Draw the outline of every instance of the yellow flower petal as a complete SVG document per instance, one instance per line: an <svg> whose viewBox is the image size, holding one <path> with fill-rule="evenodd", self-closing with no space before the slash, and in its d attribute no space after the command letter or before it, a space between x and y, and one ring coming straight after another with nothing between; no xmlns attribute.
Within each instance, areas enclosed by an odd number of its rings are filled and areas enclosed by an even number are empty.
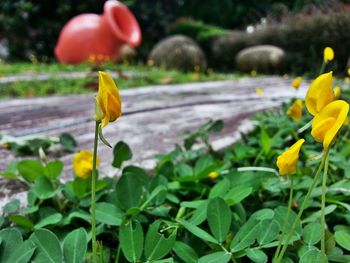
<svg viewBox="0 0 350 263"><path fill-rule="evenodd" d="M315 116L318 113L328 104L334 100L334 95L332 87L332 72L330 72L321 75L313 81L306 95L305 100L306 107L310 113L310 114Z"/></svg>
<svg viewBox="0 0 350 263"><path fill-rule="evenodd" d="M332 102L325 106L321 112L314 117L312 124L312 129L311 134L317 142L322 142L324 149L327 149L335 137L339 130L346 121L349 109L349 104L342 100L337 100Z"/></svg>
<svg viewBox="0 0 350 263"><path fill-rule="evenodd" d="M338 86L336 86L333 91L334 93L335 100L336 99L338 99L340 97L341 93L341 88Z"/></svg>
<svg viewBox="0 0 350 263"><path fill-rule="evenodd" d="M334 58L334 52L332 48L330 47L326 47L324 50L324 60L325 62L332 61Z"/></svg>
<svg viewBox="0 0 350 263"><path fill-rule="evenodd" d="M278 155L277 162L277 167L278 165L280 175L293 174L296 172L296 167L299 156L299 153L302 145L305 141L304 139L300 139L295 143L288 149L279 156Z"/></svg>
<svg viewBox="0 0 350 263"><path fill-rule="evenodd" d="M287 113L287 115L293 119L295 121L300 121L300 120L302 116L303 103L301 99L297 99L291 106L288 110Z"/></svg>
<svg viewBox="0 0 350 263"><path fill-rule="evenodd" d="M102 121L101 127L103 128L108 125L108 123L116 120L120 117L122 113L121 114L122 101L117 87L110 75L104 72L99 71L99 88L97 98L97 104L100 108L100 112L102 112L102 119L96 120L97 121ZM96 116L99 114L95 114Z"/></svg>
<svg viewBox="0 0 350 263"><path fill-rule="evenodd" d="M87 179L90 176L92 169L93 155L91 151L86 150L82 150L75 154L73 158L73 169L76 176L83 179ZM100 161L98 157L97 156L96 164L97 162L97 167L100 163Z"/></svg>
<svg viewBox="0 0 350 263"><path fill-rule="evenodd" d="M303 79L299 76L295 78L292 83L292 87L297 90L300 86L302 80Z"/></svg>

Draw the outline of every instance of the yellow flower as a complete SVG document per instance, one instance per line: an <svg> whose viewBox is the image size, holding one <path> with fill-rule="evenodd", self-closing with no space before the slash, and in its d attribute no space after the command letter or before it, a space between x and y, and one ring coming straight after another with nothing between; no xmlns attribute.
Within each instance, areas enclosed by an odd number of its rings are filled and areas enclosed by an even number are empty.
<svg viewBox="0 0 350 263"><path fill-rule="evenodd" d="M107 123L117 120L121 115L121 107L122 103L120 95L117 87L110 75L104 72L99 71L99 85L98 94L96 100L96 108L94 117L96 121L102 121L101 127L103 128L109 124Z"/></svg>
<svg viewBox="0 0 350 263"><path fill-rule="evenodd" d="M350 66L347 70L347 74L350 75Z"/></svg>
<svg viewBox="0 0 350 263"><path fill-rule="evenodd" d="M330 47L326 47L324 50L324 60L325 62L332 61L334 58L334 52L332 48Z"/></svg>
<svg viewBox="0 0 350 263"><path fill-rule="evenodd" d="M318 113L328 104L334 100L334 95L332 87L332 72L330 72L321 75L313 81L306 95L305 101L306 107L310 113L310 114L314 116Z"/></svg>
<svg viewBox="0 0 350 263"><path fill-rule="evenodd" d="M298 77L295 78L292 83L292 87L297 90L299 87L301 83L302 79L299 75Z"/></svg>
<svg viewBox="0 0 350 263"><path fill-rule="evenodd" d="M250 74L252 77L256 77L257 75L257 71L256 70L252 70L250 73Z"/></svg>
<svg viewBox="0 0 350 263"><path fill-rule="evenodd" d="M83 179L87 179L90 176L92 169L93 156L92 152L91 152L87 150L82 150L75 154L73 158L73 169L76 176ZM97 156L96 164L97 162L97 167L100 163L100 161L98 157Z"/></svg>
<svg viewBox="0 0 350 263"><path fill-rule="evenodd" d="M147 64L150 68L151 67L155 64L154 61L155 60L149 59L147 62Z"/></svg>
<svg viewBox="0 0 350 263"><path fill-rule="evenodd" d="M287 115L293 119L295 121L300 121L300 120L302 116L303 103L301 99L297 99L291 106L288 110L287 113Z"/></svg>
<svg viewBox="0 0 350 263"><path fill-rule="evenodd" d="M215 180L219 175L217 172L213 171L214 172L210 172L208 175L208 176L211 180Z"/></svg>
<svg viewBox="0 0 350 263"><path fill-rule="evenodd" d="M338 86L336 86L333 91L334 93L335 100L336 99L338 99L340 97L341 93L341 88Z"/></svg>
<svg viewBox="0 0 350 263"><path fill-rule="evenodd" d="M263 95L263 90L260 88L256 88L256 93L259 95Z"/></svg>
<svg viewBox="0 0 350 263"><path fill-rule="evenodd" d="M342 126L346 120L348 114L349 108L349 104L342 100L337 100L332 102L323 108L321 112L314 117L312 124L312 129L311 134L315 139L315 140L319 142L323 142L324 149L327 149L336 135L339 130Z"/></svg>
<svg viewBox="0 0 350 263"><path fill-rule="evenodd" d="M295 143L287 150L280 155L277 159L277 167L278 165L280 175L293 174L296 172L296 167L299 156L299 154L301 147L305 140L304 139L300 139Z"/></svg>

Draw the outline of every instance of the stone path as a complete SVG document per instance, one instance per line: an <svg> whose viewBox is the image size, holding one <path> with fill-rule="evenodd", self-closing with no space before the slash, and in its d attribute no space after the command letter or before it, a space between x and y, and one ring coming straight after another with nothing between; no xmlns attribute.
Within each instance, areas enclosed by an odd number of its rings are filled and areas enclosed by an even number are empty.
<svg viewBox="0 0 350 263"><path fill-rule="evenodd" d="M236 80L176 85L165 85L125 90L121 91L123 102L123 115L118 122L112 123L105 128L104 135L113 146L120 139L129 144L134 154L132 162L147 168L153 168L155 163L154 159L155 155L172 150L175 144L182 141L181 134L186 131L193 131L210 119L224 119L225 127L222 133L211 138L216 148L222 148L231 144L239 138L239 134L252 128L252 124L248 120L250 116L256 112L280 106L282 102L296 96L303 97L307 88L303 84L297 93L291 86L291 80L285 80L279 77L264 77L262 78L243 78ZM41 98L2 100L0 104L0 133L14 136L43 135L56 136L64 132L70 132L78 142L78 149L92 149L92 143L94 124L92 120L94 94L86 95L57 96ZM112 151L100 143L99 148L99 154L102 161L101 171L106 174L116 173L115 169L109 165L112 159ZM15 159L11 152L0 149L0 170L3 170L10 161ZM72 178L71 166L72 153L60 158L65 164L65 179ZM259 87L263 89L263 95L257 95L254 90ZM4 185L5 181L0 181L0 185Z"/></svg>

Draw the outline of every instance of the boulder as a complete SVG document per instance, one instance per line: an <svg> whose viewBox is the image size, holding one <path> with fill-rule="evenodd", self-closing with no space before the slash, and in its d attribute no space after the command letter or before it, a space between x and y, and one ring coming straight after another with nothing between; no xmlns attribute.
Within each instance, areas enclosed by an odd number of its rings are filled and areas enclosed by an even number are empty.
<svg viewBox="0 0 350 263"><path fill-rule="evenodd" d="M162 66L166 68L170 68L182 70L187 71L192 71L199 66L201 70L202 69L206 68L207 64L205 55L201 48L190 38L182 35L173 35L175 36L168 37L156 44L152 50L149 56L149 60L153 61L153 64L157 66Z"/></svg>
<svg viewBox="0 0 350 263"><path fill-rule="evenodd" d="M262 73L283 72L285 66L286 56L284 50L278 47L270 45L258 45L260 46L255 46L243 49L237 54L236 59L236 64L239 70L246 72L251 72L249 71L255 70Z"/></svg>

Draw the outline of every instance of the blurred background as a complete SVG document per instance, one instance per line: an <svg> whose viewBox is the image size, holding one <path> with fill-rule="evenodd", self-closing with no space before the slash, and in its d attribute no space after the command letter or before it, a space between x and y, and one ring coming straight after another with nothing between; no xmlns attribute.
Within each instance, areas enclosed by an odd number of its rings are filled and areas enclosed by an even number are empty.
<svg viewBox="0 0 350 263"><path fill-rule="evenodd" d="M204 55L198 55L198 51L187 52L186 56L200 56L195 62L203 67L226 72L238 69L246 72L252 68L237 64L237 54L245 48L260 45L272 45L281 49L284 53L285 59L281 65L263 71L276 71L291 72L295 74L318 71L322 60L322 53L325 46L330 46L335 50L336 56L332 67L339 72L345 72L350 54L350 1L330 0L287 0L283 1L265 0L217 0L130 0L121 2L128 6L136 18L140 25L142 33L142 44L134 50L129 48L124 49L128 62L146 64L149 59L156 63L163 55L164 51L158 50L157 54L151 53L156 44L174 35L180 35L189 37L198 45ZM57 1L35 0L1 0L0 7L0 57L3 62L40 62L49 63L55 61L54 50L61 28L70 18L82 13L101 13L105 0L63 0ZM189 66L176 60L189 58L179 56L168 59L173 61L158 62L180 69L188 70ZM181 42L187 42L186 38L170 39L170 45L177 45Z"/></svg>

